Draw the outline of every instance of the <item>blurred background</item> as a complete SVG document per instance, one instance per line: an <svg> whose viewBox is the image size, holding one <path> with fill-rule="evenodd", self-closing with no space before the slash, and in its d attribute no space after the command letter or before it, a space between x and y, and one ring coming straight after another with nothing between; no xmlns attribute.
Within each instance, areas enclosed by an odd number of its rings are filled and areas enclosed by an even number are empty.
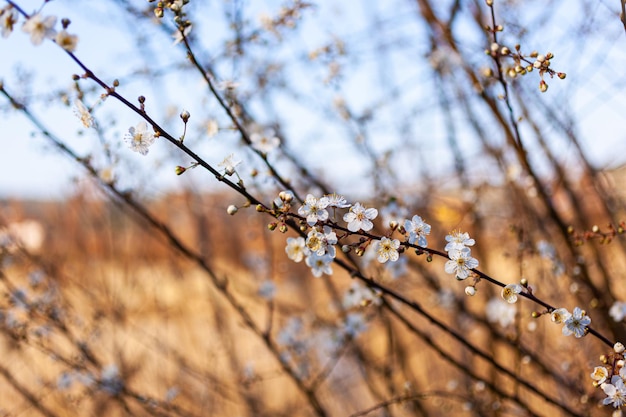
<svg viewBox="0 0 626 417"><path fill-rule="evenodd" d="M371 249L362 256L339 256L366 276L416 303L412 308L375 291L334 264L333 275L314 278L304 263L294 263L285 255L286 234L267 231L272 218L245 207L246 198L227 188L201 167L176 175L175 166L189 167L194 161L160 137L145 157L128 149L122 137L142 119L91 81L71 78L83 71L52 41L33 47L20 19L12 34L0 40L0 75L5 93L0 99L0 193L1 327L0 408L5 415L327 415L331 416L478 415L609 415L599 404L605 396L588 375L612 349L596 337L564 337L548 315L532 318L546 308L524 299L513 305L502 301L499 288L482 280L474 297L465 296L465 285L444 272L444 259L405 252L397 263L380 265ZM189 44L205 74L189 62L184 43L175 43L176 25L167 1L164 18L155 17L157 2L56 0L16 2L28 13L35 11L71 20L67 31L80 36L75 55L104 82L120 81L116 91L134 104L144 95L146 113L175 138L183 134L182 110L189 111L184 144L215 168L231 153L240 162L236 172L250 194L269 206L286 184L300 197L336 193L380 210L374 233L384 236L391 221L402 222L417 213L433 227L427 246L442 251L447 233L460 228L478 241L472 251L481 271L506 284L528 279L535 295L554 307L585 308L595 328L610 341L626 340L623 321L625 251L621 225L624 216L623 123L626 39L619 1L493 1L498 43L524 55L523 68L551 52L550 67L566 78L542 74L549 90L541 93L539 70L521 75L511 57L491 56L493 17L485 1L359 1L342 4L329 1L192 1L182 6L190 23ZM247 145L202 75L208 76L246 131L280 139L280 147L262 157ZM88 107L97 125L87 130L75 115L77 98ZM241 208L234 217L225 212L231 203Z"/></svg>

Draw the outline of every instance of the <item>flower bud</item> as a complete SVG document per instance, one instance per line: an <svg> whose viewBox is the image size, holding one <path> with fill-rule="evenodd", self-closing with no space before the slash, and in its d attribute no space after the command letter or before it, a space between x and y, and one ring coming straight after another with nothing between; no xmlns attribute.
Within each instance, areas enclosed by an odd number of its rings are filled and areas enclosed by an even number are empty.
<svg viewBox="0 0 626 417"><path fill-rule="evenodd" d="M465 294L469 296L473 296L475 295L477 291L475 287L473 286L468 286L466 287L465 288Z"/></svg>
<svg viewBox="0 0 626 417"><path fill-rule="evenodd" d="M618 343L615 343L614 348L615 353L623 353L626 349L624 345L620 342L616 342Z"/></svg>
<svg viewBox="0 0 626 417"><path fill-rule="evenodd" d="M180 115L180 117L183 121L186 124L190 117L190 113L187 110L183 110Z"/></svg>
<svg viewBox="0 0 626 417"><path fill-rule="evenodd" d="M182 175L186 170L186 168L181 166L177 166L176 165L175 170L176 175Z"/></svg>
<svg viewBox="0 0 626 417"><path fill-rule="evenodd" d="M238 212L238 208L234 205L229 205L227 209L227 213L230 215L234 215L235 214Z"/></svg>
<svg viewBox="0 0 626 417"><path fill-rule="evenodd" d="M291 203L289 202L293 201L294 195L289 191L282 191L279 193L279 197L283 202L287 203Z"/></svg>

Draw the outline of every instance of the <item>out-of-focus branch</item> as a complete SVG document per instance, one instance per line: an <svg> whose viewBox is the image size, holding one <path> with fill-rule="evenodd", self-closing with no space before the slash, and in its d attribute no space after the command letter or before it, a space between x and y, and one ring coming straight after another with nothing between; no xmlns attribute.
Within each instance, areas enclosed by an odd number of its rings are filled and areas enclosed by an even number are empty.
<svg viewBox="0 0 626 417"><path fill-rule="evenodd" d="M626 31L626 0L621 0L621 8L620 19L624 27L625 31Z"/></svg>

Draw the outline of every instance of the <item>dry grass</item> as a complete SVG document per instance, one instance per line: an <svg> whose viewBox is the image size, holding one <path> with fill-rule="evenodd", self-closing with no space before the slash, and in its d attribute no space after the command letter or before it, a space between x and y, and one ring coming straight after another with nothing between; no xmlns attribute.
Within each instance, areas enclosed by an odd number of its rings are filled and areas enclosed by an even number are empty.
<svg viewBox="0 0 626 417"><path fill-rule="evenodd" d="M116 207L96 199L77 198L61 204L6 204L11 221L34 217L46 226L45 246L33 257L17 253L5 255L5 294L22 287L30 297L48 293L50 307L22 311L19 327L3 326L0 401L5 415L228 415L313 415L313 410L259 334L255 334L204 271L171 249L163 238ZM388 310L373 305L341 311L341 299L354 280L339 271L330 278L314 279L303 265L290 262L284 254L284 235L266 231L263 218L253 211L239 213L235 222L217 202L229 199L188 194L153 203L151 207L187 244L200 252L254 322L276 342L293 317L302 321L302 332L296 334L308 348L301 352L291 351L293 366L308 383L321 373L325 375L315 393L330 415L346 416L391 399L404 399L367 415L519 415L520 409L453 365L451 357L483 380L514 397L519 396L536 415L566 415L563 411L532 393L513 378L497 371L492 361L481 358L420 315L395 305L420 334L412 331ZM485 305L499 290L482 283L475 298L462 296L464 285L443 274L442 259L426 263L424 257L410 256L411 272L394 281L377 266L371 273L464 337L480 350L542 392L586 413L593 413L598 396L587 377L603 348L596 340L564 338L547 317L529 318L536 305L519 302L516 323L506 328L486 321ZM480 241L481 268L504 282L515 282L522 269L542 298L571 307L571 280L551 274L549 262L529 253L522 255L505 217L492 219L495 226ZM118 397L75 378L69 387L59 387L64 372L81 372L97 379L108 365L115 365L128 391ZM466 215L449 201L432 207L436 221L432 245ZM336 329L349 311L359 311L367 317L369 329L352 340L336 340ZM271 304L258 295L259 286L271 279L279 291ZM42 283L29 285L28 276L36 270L44 271ZM51 307L59 308L63 331L50 318ZM335 342L341 346L336 360L325 350ZM19 311L6 295L2 312ZM80 347L83 343L97 361L91 363ZM446 306L440 296L444 290L453 296ZM569 381L573 387L560 386L560 381ZM36 335L47 325L50 333ZM276 343L282 354L288 351Z"/></svg>

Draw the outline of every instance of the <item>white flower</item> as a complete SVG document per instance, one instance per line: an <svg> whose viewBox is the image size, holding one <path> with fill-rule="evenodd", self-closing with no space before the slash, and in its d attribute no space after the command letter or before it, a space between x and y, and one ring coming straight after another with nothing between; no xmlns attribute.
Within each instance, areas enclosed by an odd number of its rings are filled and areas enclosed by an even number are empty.
<svg viewBox="0 0 626 417"><path fill-rule="evenodd" d="M174 0L169 6L170 9L176 12L180 12L185 4L183 0Z"/></svg>
<svg viewBox="0 0 626 417"><path fill-rule="evenodd" d="M449 252L450 261L449 259L445 265L445 272L449 274L456 274L456 278L459 280L465 280L470 274L470 270L477 267L479 263L475 258L471 257L471 252L469 248L464 247L461 249L454 249Z"/></svg>
<svg viewBox="0 0 626 417"><path fill-rule="evenodd" d="M233 90L239 87L239 83L231 80L226 80L219 82L216 87L217 89L221 91L228 90Z"/></svg>
<svg viewBox="0 0 626 417"><path fill-rule="evenodd" d="M298 210L298 214L306 217L307 223L309 226L313 226L319 221L323 221L328 220L329 214L326 208L329 204L329 199L326 197L322 197L319 199L315 198L312 194L308 194L305 200L305 205L301 206Z"/></svg>
<svg viewBox="0 0 626 417"><path fill-rule="evenodd" d="M511 304L517 302L518 298L518 294L522 292L523 288L520 284L509 284L504 287L501 292L501 297L507 302Z"/></svg>
<svg viewBox="0 0 626 417"><path fill-rule="evenodd" d="M218 123L215 119L211 119L207 122L206 127L206 132L209 137L212 137L216 135L219 131L219 127Z"/></svg>
<svg viewBox="0 0 626 417"><path fill-rule="evenodd" d="M314 253L310 253L307 257L305 261L307 265L312 269L312 273L315 277L319 277L323 274L332 275L332 270L331 265L333 258L329 254L325 254L321 256Z"/></svg>
<svg viewBox="0 0 626 417"><path fill-rule="evenodd" d="M66 30L62 30L56 34L55 41L60 47L69 52L74 52L76 48L78 41L78 35L70 35Z"/></svg>
<svg viewBox="0 0 626 417"><path fill-rule="evenodd" d="M499 323L502 327L506 327L514 323L515 319L516 311L517 311L515 305L509 304L498 298L493 298L487 303L486 308L486 317L489 322Z"/></svg>
<svg viewBox="0 0 626 417"><path fill-rule="evenodd" d="M258 293L260 297L268 301L272 301L274 299L276 292L276 284L272 281L267 280L262 283L261 284L258 289Z"/></svg>
<svg viewBox="0 0 626 417"><path fill-rule="evenodd" d="M285 249L289 259L293 260L295 262L300 262L309 254L309 250L305 245L305 241L303 237L296 237L298 238L289 237L287 240L287 245Z"/></svg>
<svg viewBox="0 0 626 417"><path fill-rule="evenodd" d="M323 229L324 236L324 240L326 247L326 251L334 258L336 255L336 250L333 245L337 244L338 240L335 232L332 228L328 226L324 226Z"/></svg>
<svg viewBox="0 0 626 417"><path fill-rule="evenodd" d="M345 333L351 337L355 337L359 334L363 332L368 328L362 314L353 312L348 314L347 314L344 325L343 329Z"/></svg>
<svg viewBox="0 0 626 417"><path fill-rule="evenodd" d="M330 207L345 208L350 207L350 205L344 197L340 195L334 193L324 196L328 198L329 204Z"/></svg>
<svg viewBox="0 0 626 417"><path fill-rule="evenodd" d="M287 323L279 332L276 338L276 341L280 346L288 348L295 348L299 346L304 347L299 336L303 330L303 324L301 320L292 316Z"/></svg>
<svg viewBox="0 0 626 417"><path fill-rule="evenodd" d="M564 273L565 269L564 265L558 258L557 253L555 247L545 240L542 240L537 243L537 250L539 254L542 258L547 259L551 261L553 270L556 275L560 275Z"/></svg>
<svg viewBox="0 0 626 417"><path fill-rule="evenodd" d="M396 261L389 263L385 264L385 269L389 274L391 279L396 279L403 276L407 274L408 270L408 257L401 257Z"/></svg>
<svg viewBox="0 0 626 417"><path fill-rule="evenodd" d="M15 252L21 247L31 252L37 252L41 249L45 236L45 230L41 224L34 220L25 220L9 224L5 227L0 227L0 251L6 250L10 252Z"/></svg>
<svg viewBox="0 0 626 417"><path fill-rule="evenodd" d="M442 308L446 309L451 310L455 308L457 304L457 300L454 292L450 289L441 289L434 297L434 301Z"/></svg>
<svg viewBox="0 0 626 417"><path fill-rule="evenodd" d="M308 234L306 240L306 246L311 252L321 256L327 251L324 244L324 234L319 231L313 227Z"/></svg>
<svg viewBox="0 0 626 417"><path fill-rule="evenodd" d="M415 214L411 220L405 220L404 225L405 230L409 233L409 243L413 244L417 241L418 246L427 247L427 241L426 236L430 234L431 226L423 221L421 217Z"/></svg>
<svg viewBox="0 0 626 417"><path fill-rule="evenodd" d="M571 315L571 314L567 309L563 308L557 308L551 312L551 321L558 324L565 322Z"/></svg>
<svg viewBox="0 0 626 417"><path fill-rule="evenodd" d="M390 239L386 237L382 237L377 246L378 262L384 263L390 260L393 262L397 261L399 257L398 250L400 244L399 240L395 239Z"/></svg>
<svg viewBox="0 0 626 417"><path fill-rule="evenodd" d="M64 372L58 377L56 385L58 389L62 391L69 389L72 385L74 381L74 375L68 372Z"/></svg>
<svg viewBox="0 0 626 417"><path fill-rule="evenodd" d="M104 183L109 184L113 184L115 180L115 174L114 167L111 165L100 170L99 175L100 178Z"/></svg>
<svg viewBox="0 0 626 417"><path fill-rule="evenodd" d="M469 234L467 232L463 233L459 231L455 231L445 237L445 239L448 243L443 250L450 251L454 249L460 249L468 246L472 246L475 244L475 240L470 238Z"/></svg>
<svg viewBox="0 0 626 417"><path fill-rule="evenodd" d="M383 224L388 225L401 222L409 215L408 210L405 206L400 205L396 199L392 199L384 206L383 206L380 212L382 219Z"/></svg>
<svg viewBox="0 0 626 417"><path fill-rule="evenodd" d="M31 42L36 46L41 44L45 38L53 39L57 33L54 29L57 18L54 16L49 16L44 19L39 13L35 14L28 18L22 27L23 31L30 34Z"/></svg>
<svg viewBox="0 0 626 417"><path fill-rule="evenodd" d="M192 28L192 25L188 25L190 26L185 27L182 33L177 27L176 31L172 36L174 40L173 44L175 45L178 44L184 40L182 39L188 37L189 34Z"/></svg>
<svg viewBox="0 0 626 417"><path fill-rule="evenodd" d="M371 220L375 219L377 217L378 213L377 209L373 208L366 208L357 202L350 209L350 211L343 216L343 220L348 223L347 229L353 232L360 230L368 231L373 228L373 224Z"/></svg>
<svg viewBox="0 0 626 417"><path fill-rule="evenodd" d="M537 243L537 252L538 250L540 256L545 259L551 259L549 260L555 259L557 254L554 246L548 242L544 240L542 240Z"/></svg>
<svg viewBox="0 0 626 417"><path fill-rule="evenodd" d="M236 167L242 162L240 161L235 161L234 158L234 154L231 154L226 157L225 157L223 161L218 164L218 167L222 167L225 171L225 175L226 175L230 176L234 174L236 170Z"/></svg>
<svg viewBox="0 0 626 417"><path fill-rule="evenodd" d="M108 365L102 369L101 373L100 386L101 389L111 395L117 395L121 392L124 387L124 383L119 374L118 367L113 364L112 365Z"/></svg>
<svg viewBox="0 0 626 417"><path fill-rule="evenodd" d="M609 311L609 315L617 322L619 322L623 320L626 316L626 302L620 301L616 301L611 307Z"/></svg>
<svg viewBox="0 0 626 417"><path fill-rule="evenodd" d="M367 287L361 285L357 282L353 282L351 286L344 296L343 301L343 305L348 308L359 306L366 306L371 304L378 305L382 304L381 294L380 291Z"/></svg>
<svg viewBox="0 0 626 417"><path fill-rule="evenodd" d="M154 134L148 131L147 125L145 121L141 121L134 127L129 128L129 130L124 136L124 140L127 144L130 149L143 155L146 155L149 151L149 147L154 143L155 139Z"/></svg>
<svg viewBox="0 0 626 417"><path fill-rule="evenodd" d="M80 119L83 125L87 128L94 127L94 119L91 115L89 111L84 105L80 99L76 99L74 103L75 105L74 112L76 116Z"/></svg>
<svg viewBox="0 0 626 417"><path fill-rule="evenodd" d="M605 367L601 366L596 366L593 371L590 375L593 380L599 385L603 383L607 379L609 375L608 371Z"/></svg>
<svg viewBox="0 0 626 417"><path fill-rule="evenodd" d="M603 384L602 388L607 397L603 400L603 404L606 405L613 404L614 408L618 408L625 404L626 404L626 387L622 378L618 375L614 375L611 379L611 384Z"/></svg>
<svg viewBox="0 0 626 417"><path fill-rule="evenodd" d="M329 226L324 226L323 233L314 228L307 234L306 245L311 252L321 256L327 253L333 258L336 256L336 249L333 245L337 244L337 238L335 233Z"/></svg>
<svg viewBox="0 0 626 417"><path fill-rule="evenodd" d="M13 30L14 26L17 22L18 18L18 14L16 10L10 5L0 10L0 27L2 31L2 37L7 38Z"/></svg>
<svg viewBox="0 0 626 417"><path fill-rule="evenodd" d="M626 349L626 347L620 342L616 342L614 345L614 352L619 354L623 353Z"/></svg>
<svg viewBox="0 0 626 417"><path fill-rule="evenodd" d="M587 331L587 326L591 323L591 319L586 315L585 311L579 308L580 307L575 307L572 315L565 320L564 325L562 332L565 336L570 336L568 335L574 334L576 338L580 338L586 335Z"/></svg>
<svg viewBox="0 0 626 417"><path fill-rule="evenodd" d="M258 151L262 153L266 154L278 147L280 144L280 138L276 137L273 131L269 130L266 134L254 133L250 135L251 146Z"/></svg>

